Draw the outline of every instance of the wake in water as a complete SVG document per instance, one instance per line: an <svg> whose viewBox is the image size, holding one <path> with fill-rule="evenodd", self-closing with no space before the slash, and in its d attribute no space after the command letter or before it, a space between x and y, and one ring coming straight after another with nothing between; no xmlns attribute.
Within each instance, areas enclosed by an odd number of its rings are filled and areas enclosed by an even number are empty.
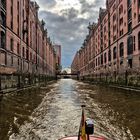
<svg viewBox="0 0 140 140"><path fill-rule="evenodd" d="M60 91L62 87L62 86L54 84L54 89L49 92L42 101L42 102L34 111L30 118L30 122L25 122L25 124L19 127L20 131L19 134L13 134L10 136L10 140L28 140L32 139L39 140L39 139L44 140L57 140L62 137L69 135L73 135L73 134L77 135L78 134L79 122L81 115L81 111L79 105L76 106L75 102L74 104L74 98L71 100L70 100L73 93L72 90L69 89L67 92L63 90L61 93Z"/></svg>

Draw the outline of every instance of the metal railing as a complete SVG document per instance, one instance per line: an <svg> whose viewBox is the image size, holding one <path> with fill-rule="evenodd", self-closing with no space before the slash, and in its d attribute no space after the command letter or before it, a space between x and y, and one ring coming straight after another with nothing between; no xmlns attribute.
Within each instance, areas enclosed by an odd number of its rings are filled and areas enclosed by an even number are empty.
<svg viewBox="0 0 140 140"><path fill-rule="evenodd" d="M6 9L6 0L0 0L0 6L5 9Z"/></svg>
<svg viewBox="0 0 140 140"><path fill-rule="evenodd" d="M1 22L0 23L2 26L6 27L6 22L5 18L2 18Z"/></svg>

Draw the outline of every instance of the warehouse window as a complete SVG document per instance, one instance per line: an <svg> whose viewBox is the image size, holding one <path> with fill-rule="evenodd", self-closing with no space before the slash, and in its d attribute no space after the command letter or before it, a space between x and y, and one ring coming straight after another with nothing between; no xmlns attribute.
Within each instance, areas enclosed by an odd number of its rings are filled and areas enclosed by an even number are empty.
<svg viewBox="0 0 140 140"><path fill-rule="evenodd" d="M130 36L127 41L127 54L129 55L133 54L133 38L134 37Z"/></svg>
<svg viewBox="0 0 140 140"><path fill-rule="evenodd" d="M111 61L111 50L109 50L108 53L108 61Z"/></svg>
<svg viewBox="0 0 140 140"><path fill-rule="evenodd" d="M122 41L120 44L119 50L120 48L120 57L123 57L124 53L124 43Z"/></svg>
<svg viewBox="0 0 140 140"><path fill-rule="evenodd" d="M13 51L13 39L11 39L10 42L10 50Z"/></svg>
<svg viewBox="0 0 140 140"><path fill-rule="evenodd" d="M117 55L117 50L115 46L113 49L113 59L116 59Z"/></svg>
<svg viewBox="0 0 140 140"><path fill-rule="evenodd" d="M140 50L140 31L138 34L138 50Z"/></svg>

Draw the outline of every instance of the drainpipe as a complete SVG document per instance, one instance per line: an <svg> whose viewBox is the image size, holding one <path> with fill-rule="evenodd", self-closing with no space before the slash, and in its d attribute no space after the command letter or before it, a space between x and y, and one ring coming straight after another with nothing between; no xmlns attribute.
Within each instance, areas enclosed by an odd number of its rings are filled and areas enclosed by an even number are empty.
<svg viewBox="0 0 140 140"><path fill-rule="evenodd" d="M116 78L119 73L120 64L119 61L119 45L118 41L120 28L119 23L120 16L119 15L119 11L117 7L117 60L116 64L117 66L116 67L115 80L115 82L117 82L119 81L116 81L117 79ZM118 3L117 4L118 6Z"/></svg>
<svg viewBox="0 0 140 140"><path fill-rule="evenodd" d="M22 15L22 1L20 1L20 15L19 13L20 17L20 59L21 63L20 61L21 65L21 69L20 67L21 72L20 74L19 72L18 79L18 88L22 87L21 86L21 80L23 75L22 72L22 55L21 57L22 53L22 40L21 42L22 38L22 17L21 19ZM21 78L20 79L20 75L21 73Z"/></svg>

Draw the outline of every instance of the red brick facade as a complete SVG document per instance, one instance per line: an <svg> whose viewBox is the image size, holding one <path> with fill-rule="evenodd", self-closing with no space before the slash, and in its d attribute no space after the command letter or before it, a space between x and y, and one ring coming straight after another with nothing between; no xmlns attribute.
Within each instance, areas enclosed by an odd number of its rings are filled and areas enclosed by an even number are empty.
<svg viewBox="0 0 140 140"><path fill-rule="evenodd" d="M56 54L56 64L57 72L60 72L61 70L61 45L54 45L54 47Z"/></svg>
<svg viewBox="0 0 140 140"><path fill-rule="evenodd" d="M72 64L72 68L73 72L75 71L79 71L81 76L97 77L102 75L113 74L120 74L124 73L129 70L138 73L140 73L140 0L107 0L106 3L106 9L101 8L99 14L98 23L91 25L89 25L89 33L85 40L81 49L77 52Z"/></svg>
<svg viewBox="0 0 140 140"><path fill-rule="evenodd" d="M44 26L46 26L45 25L44 21L39 21L38 17L38 13L39 7L36 2L32 2L29 0L0 0L0 10L1 14L0 21L1 19L0 26L0 60L0 74L18 74L22 73L23 74L29 74L55 76L56 64L56 56L55 51L51 42L49 38L48 39L47 31Z"/></svg>

